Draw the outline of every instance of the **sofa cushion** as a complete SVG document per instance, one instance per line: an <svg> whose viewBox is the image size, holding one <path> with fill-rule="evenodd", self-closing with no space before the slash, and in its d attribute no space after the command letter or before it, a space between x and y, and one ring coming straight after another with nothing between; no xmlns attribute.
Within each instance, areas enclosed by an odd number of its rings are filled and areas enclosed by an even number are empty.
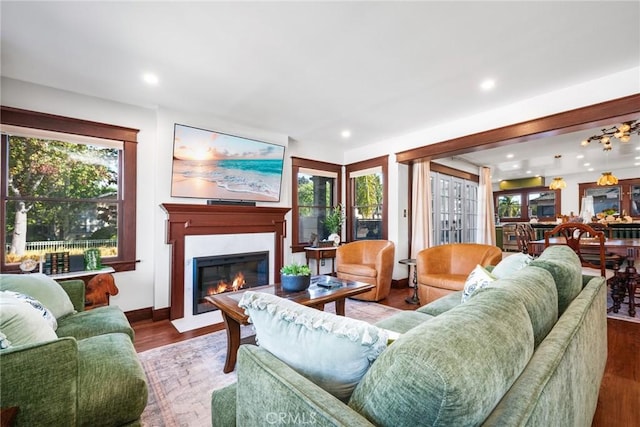
<svg viewBox="0 0 640 427"><path fill-rule="evenodd" d="M126 334L115 333L101 335L78 341L78 425L103 425L107 423L111 425L126 425L138 420L147 403L148 393L145 373L140 363L130 338Z"/></svg>
<svg viewBox="0 0 640 427"><path fill-rule="evenodd" d="M422 323L429 320L434 316L431 315L410 310L408 311L402 311L392 316L375 323L375 326L381 328L398 333L402 334Z"/></svg>
<svg viewBox="0 0 640 427"><path fill-rule="evenodd" d="M347 400L355 387L372 363L386 347L389 336L388 332L362 321L320 311L270 294L246 291L238 305L246 310L255 329L257 343L290 366L299 373L340 399Z"/></svg>
<svg viewBox="0 0 640 427"><path fill-rule="evenodd" d="M496 280L474 294L472 298L485 292L506 292L512 298L520 300L525 306L529 315L534 334L534 345L537 347L552 329L557 321L558 317L558 301L557 292L553 278L549 272L538 267L527 267L504 279Z"/></svg>
<svg viewBox="0 0 640 427"><path fill-rule="evenodd" d="M437 299L436 300L417 309L416 312L437 316L461 304L462 291L456 291Z"/></svg>
<svg viewBox="0 0 640 427"><path fill-rule="evenodd" d="M357 386L348 405L377 426L456 425L480 425L525 368L533 352L533 332L527 311L522 302L504 293L487 294L473 298L467 302L421 324L402 335L378 358ZM455 345L442 345L451 341L455 336Z"/></svg>
<svg viewBox="0 0 640 427"><path fill-rule="evenodd" d="M517 253L512 255L507 256L494 267L491 272L496 278L503 278L507 277L530 264L534 257L523 253Z"/></svg>
<svg viewBox="0 0 640 427"><path fill-rule="evenodd" d="M545 249L539 257L529 264L546 270L553 276L557 290L558 296L558 314L561 315L572 301L580 292L582 288L582 268L579 257L571 248L565 245L554 245Z"/></svg>
<svg viewBox="0 0 640 427"><path fill-rule="evenodd" d="M466 302L477 290L481 289L498 278L495 276L480 265L477 265L471 272L466 279L462 293L461 302Z"/></svg>
<svg viewBox="0 0 640 427"><path fill-rule="evenodd" d="M10 293L0 292L0 330L5 336L5 344L11 346L15 346L40 343L57 339L58 338L48 322L43 318L42 313L34 308L29 304L22 301Z"/></svg>
<svg viewBox="0 0 640 427"><path fill-rule="evenodd" d="M77 313L71 316L67 316L58 322L58 328L56 332L59 337L73 337L79 340L94 336L112 333L123 333L129 336L132 342L134 338L134 332L129 323L125 315L119 307L115 306L105 306Z"/></svg>
<svg viewBox="0 0 640 427"><path fill-rule="evenodd" d="M58 283L46 275L39 273L34 273L30 274L6 274L0 275L0 290L8 290L17 292L31 296L41 302L58 320L63 317L75 312L73 305L68 295Z"/></svg>

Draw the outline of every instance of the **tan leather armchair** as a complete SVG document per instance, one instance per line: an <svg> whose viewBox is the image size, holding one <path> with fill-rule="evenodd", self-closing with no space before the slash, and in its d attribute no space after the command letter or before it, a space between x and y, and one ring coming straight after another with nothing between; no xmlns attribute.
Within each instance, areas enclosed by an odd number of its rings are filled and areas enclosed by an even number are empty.
<svg viewBox="0 0 640 427"><path fill-rule="evenodd" d="M497 265L502 259L502 252L499 247L490 245L471 243L453 243L428 248L419 252L417 256L418 293L421 305L424 305L453 292L463 290L466 279L470 273L478 264L482 266Z"/></svg>
<svg viewBox="0 0 640 427"><path fill-rule="evenodd" d="M370 301L378 301L387 297L390 291L395 253L395 246L393 242L385 240L363 240L345 244L338 247L336 253L336 262L337 278L356 281L375 285L375 288L365 293L354 296L353 298Z"/></svg>

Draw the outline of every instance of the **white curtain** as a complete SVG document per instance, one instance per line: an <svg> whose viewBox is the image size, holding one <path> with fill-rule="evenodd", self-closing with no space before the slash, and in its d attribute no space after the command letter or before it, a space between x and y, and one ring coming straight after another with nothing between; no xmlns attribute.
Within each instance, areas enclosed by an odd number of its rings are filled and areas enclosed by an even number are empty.
<svg viewBox="0 0 640 427"><path fill-rule="evenodd" d="M492 245L496 245L495 226L495 214L491 181L491 170L487 167L480 167L480 173L478 195L478 226L477 243L482 243Z"/></svg>
<svg viewBox="0 0 640 427"><path fill-rule="evenodd" d="M430 170L429 161L417 161L413 164L412 195L412 231L411 252L410 256L415 259L418 253L431 245L431 232L432 228L431 221L431 202L432 198L430 180ZM415 267L411 267L409 277L413 278L414 270Z"/></svg>

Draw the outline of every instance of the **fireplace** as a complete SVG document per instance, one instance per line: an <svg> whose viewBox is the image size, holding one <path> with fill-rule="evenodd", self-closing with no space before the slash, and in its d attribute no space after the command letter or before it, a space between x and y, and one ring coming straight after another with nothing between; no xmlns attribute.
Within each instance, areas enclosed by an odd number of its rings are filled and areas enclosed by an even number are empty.
<svg viewBox="0 0 640 427"><path fill-rule="evenodd" d="M257 252L200 257L193 258L193 311L194 315L216 310L217 308L205 300L205 296L234 291L239 289L265 285L269 284L269 251Z"/></svg>

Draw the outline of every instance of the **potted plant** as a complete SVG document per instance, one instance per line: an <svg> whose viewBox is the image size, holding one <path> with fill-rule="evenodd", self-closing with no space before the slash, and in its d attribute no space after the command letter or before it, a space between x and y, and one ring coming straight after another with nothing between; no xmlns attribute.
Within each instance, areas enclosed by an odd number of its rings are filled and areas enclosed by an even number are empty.
<svg viewBox="0 0 640 427"><path fill-rule="evenodd" d="M336 247L340 242L340 233L341 227L344 222L344 217L341 204L338 204L329 211L323 222L327 230L330 234L327 239L328 241L332 242Z"/></svg>
<svg viewBox="0 0 640 427"><path fill-rule="evenodd" d="M282 267L280 271L281 273L281 284L284 291L291 292L306 290L310 286L311 272L310 268L305 264L292 263Z"/></svg>

